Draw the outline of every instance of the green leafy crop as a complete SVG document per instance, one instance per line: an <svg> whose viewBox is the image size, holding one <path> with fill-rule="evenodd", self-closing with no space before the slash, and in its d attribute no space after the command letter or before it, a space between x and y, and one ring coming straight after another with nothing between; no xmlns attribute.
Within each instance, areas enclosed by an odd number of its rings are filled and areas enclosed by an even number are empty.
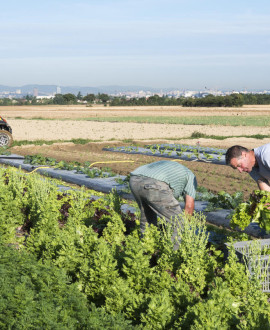
<svg viewBox="0 0 270 330"><path fill-rule="evenodd" d="M140 218L138 214L124 215L121 210L122 200L115 190L105 198L93 199L89 191L85 189L60 192L55 183L35 173L29 175L19 170L0 167L0 230L2 242L0 246L0 287L1 291L0 304L0 328L21 329L186 329L269 329L270 309L266 294L261 291L261 284L258 275L261 270L260 264L255 264L250 274L244 264L240 264L232 250L227 261L221 261L221 251L209 244L205 216L195 213L192 217L181 215L169 223L163 219L159 219L158 226L149 225L146 229L143 237L140 236L139 226ZM256 212L261 215L257 219L265 219L264 210L249 202L247 213ZM261 194L256 197L267 208L269 195ZM173 241L172 237L174 226L178 227L178 235Z"/></svg>
<svg viewBox="0 0 270 330"><path fill-rule="evenodd" d="M267 231L265 232L270 232L270 193L266 191L259 190L255 190L250 196L249 200L247 202L239 204L234 211L230 223L232 227L238 226L239 228L244 229L249 225L251 221L253 222L257 222L261 228Z"/></svg>

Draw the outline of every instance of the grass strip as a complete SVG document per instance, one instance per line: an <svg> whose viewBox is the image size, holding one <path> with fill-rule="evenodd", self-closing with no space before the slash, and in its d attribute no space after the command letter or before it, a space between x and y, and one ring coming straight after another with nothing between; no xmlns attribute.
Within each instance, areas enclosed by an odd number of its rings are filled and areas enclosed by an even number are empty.
<svg viewBox="0 0 270 330"><path fill-rule="evenodd" d="M184 138L185 139L194 139L203 138L219 140L224 140L228 138L235 138L239 137L259 139L270 138L270 135L254 134L256 135L241 135L237 136L233 135L229 136L225 136L207 135L206 134L199 132L193 132L190 137Z"/></svg>
<svg viewBox="0 0 270 330"><path fill-rule="evenodd" d="M16 146L29 145L51 145L55 143L62 143L71 142L75 144L80 144L82 145L93 142L103 142L103 140L99 140L85 139L77 138L79 139L61 140L20 140L22 141L14 140L12 146L12 147ZM270 138L270 135L263 135L259 134L253 135L244 135L234 136L236 135L226 136L206 135L206 134L198 132L193 132L191 136L187 137L167 138L165 137L160 140L171 140L173 141L177 139L178 140L193 139L203 138L217 140L224 140L228 138L237 138L239 137L259 139ZM124 143L134 143L134 139L125 139L121 141ZM157 138L150 138L147 140L157 140ZM114 141L118 140L113 138L108 141ZM136 139L137 142L141 139Z"/></svg>
<svg viewBox="0 0 270 330"><path fill-rule="evenodd" d="M51 145L55 143L60 143L71 142L75 144L86 144L92 142L102 142L101 140L83 139L78 139L62 140L58 139L60 140L19 140L21 141L15 140L13 142L12 147L16 146L29 145Z"/></svg>
<svg viewBox="0 0 270 330"><path fill-rule="evenodd" d="M75 121L87 121L110 122L121 122L144 123L167 124L199 125L206 125L239 126L253 126L266 127L270 125L270 117L262 116L205 116L183 117L160 116L158 117L139 116L137 117L100 117L78 118L53 119L37 117L26 119L29 120L57 120L66 121L70 120Z"/></svg>

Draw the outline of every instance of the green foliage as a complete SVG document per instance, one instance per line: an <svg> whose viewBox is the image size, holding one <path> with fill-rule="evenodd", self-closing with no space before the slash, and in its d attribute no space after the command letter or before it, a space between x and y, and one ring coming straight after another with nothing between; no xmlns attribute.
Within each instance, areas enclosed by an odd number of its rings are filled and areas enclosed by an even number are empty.
<svg viewBox="0 0 270 330"><path fill-rule="evenodd" d="M0 301L0 328L25 329L50 328L59 329L86 329L89 323L90 314L87 305L86 297L80 293L75 285L70 284L64 270L53 267L40 264L31 256L24 253L19 253L15 250L4 247L1 243L0 248L0 257L1 261L0 274L1 278L0 285L1 294Z"/></svg>
<svg viewBox="0 0 270 330"><path fill-rule="evenodd" d="M249 225L250 221L254 222L258 222L259 226L264 229L268 232L270 232L270 193L266 191L259 190L255 190L250 196L249 200L247 202L239 204L239 206L235 209L230 222L231 226L234 227L238 226L239 228L244 229Z"/></svg>
<svg viewBox="0 0 270 330"><path fill-rule="evenodd" d="M250 244L247 250L243 252L246 256L244 265L239 263L232 245L229 248L229 255L228 262L225 266L224 271L224 276L225 280L228 284L231 293L236 297L238 297L240 311L239 316L240 323L239 328L242 329L266 329L270 328L270 307L265 294L261 290L261 285L265 275L262 268L263 262L260 256L261 252L260 244L256 241ZM266 268L268 268L267 264Z"/></svg>
<svg viewBox="0 0 270 330"><path fill-rule="evenodd" d="M176 276L186 283L189 283L194 290L200 293L204 291L208 281L213 278L216 264L215 260L207 252L208 235L206 231L205 223L206 219L205 216L200 213L194 213L193 217L186 215L181 218L182 225L178 227L179 239L179 249L177 253L181 262L176 270Z"/></svg>
<svg viewBox="0 0 270 330"><path fill-rule="evenodd" d="M98 308L93 304L91 304L91 312L89 322L87 329L97 329L120 330L124 330L139 329L139 327L136 327L131 324L131 321L127 320L126 320L125 316L121 313L116 313L112 315L112 314L107 313L105 308Z"/></svg>
<svg viewBox="0 0 270 330"><path fill-rule="evenodd" d="M84 260L84 264L81 266L80 275L80 279L82 283L82 291L86 293L89 300L100 306L104 304L106 295L109 290L110 286L113 285L119 276L117 269L117 263L113 256L112 251L109 246L104 239L100 238L97 244L96 248L91 254L91 258L88 260Z"/></svg>
<svg viewBox="0 0 270 330"><path fill-rule="evenodd" d="M20 236L16 237L17 233L17 229L23 225L25 218L22 212L23 207L26 196L23 191L24 187L24 183L17 171L7 170L2 168L0 172L0 187L1 185L0 193L0 235L2 240L8 243L15 243L20 241L19 237Z"/></svg>
<svg viewBox="0 0 270 330"><path fill-rule="evenodd" d="M122 314L118 313L111 315L106 312L104 308L98 308L93 304L89 307L87 301L86 296L79 291L76 284L71 284L63 269L55 267L49 264L43 265L37 262L33 256L11 249L0 244L0 274L1 278L0 285L1 294L0 301L0 328L5 329L102 329L133 329L131 322L126 320Z"/></svg>
<svg viewBox="0 0 270 330"><path fill-rule="evenodd" d="M263 126L261 127L269 126L270 118L263 116L237 116L239 117L233 116L187 116L183 117L161 116L152 117L142 116L133 117L117 117L117 123L118 122L125 122L148 123L176 124L191 125L211 125L234 126ZM116 117L90 117L88 118L80 118L79 120L97 121L104 122L116 122ZM228 138L228 136L224 137L218 137L218 136L214 139L221 139Z"/></svg>
<svg viewBox="0 0 270 330"><path fill-rule="evenodd" d="M119 214L116 213L111 216L107 223L106 227L103 231L103 238L113 246L116 245L121 246L124 240L125 240L125 236L124 234L126 230L125 226Z"/></svg>
<svg viewBox="0 0 270 330"><path fill-rule="evenodd" d="M28 194L28 199L27 203L28 209L28 217L31 224L29 225L32 227L39 226L44 221L51 224L53 230L54 226L52 222L59 219L60 215L59 210L61 202L58 198L58 194L59 194L57 186L52 184L48 179L40 180L39 176L35 174L27 176ZM51 201L55 201L52 203Z"/></svg>
<svg viewBox="0 0 270 330"><path fill-rule="evenodd" d="M123 203L121 196L118 193L116 189L112 189L112 192L107 195L106 198L107 201L109 206L116 212L119 214L121 214L121 206Z"/></svg>
<svg viewBox="0 0 270 330"><path fill-rule="evenodd" d="M217 278L214 283L213 288L205 301L200 302L188 309L188 311L183 319L181 323L182 328L197 329L230 329L234 328L238 325L239 321L237 316L239 311L239 301L231 293L225 281L224 283L221 278Z"/></svg>
<svg viewBox="0 0 270 330"><path fill-rule="evenodd" d="M148 308L145 312L141 313L141 320L146 329L164 329L169 322L172 317L174 310L173 306L170 299L169 293L167 290L163 290L162 295L158 294L152 295L148 304Z"/></svg>
<svg viewBox="0 0 270 330"><path fill-rule="evenodd" d="M59 162L55 159L50 157L46 157L40 154L35 154L37 155L29 155L25 156L24 161L24 163L38 166L41 165L45 165L59 169L67 170L69 171L76 170L77 173L81 173L85 174L91 178L102 177L110 177L115 175L110 169L106 168L107 169L90 168L90 163L86 161L83 165L78 162L71 162L71 163L64 161L59 161Z"/></svg>
<svg viewBox="0 0 270 330"><path fill-rule="evenodd" d="M246 273L246 269L244 264L238 262L238 260L234 249L232 245L229 248L229 255L227 263L225 264L224 271L224 277L226 281L231 292L235 294L236 296L240 296L242 293L246 293L248 290L248 274Z"/></svg>
<svg viewBox="0 0 270 330"><path fill-rule="evenodd" d="M7 146L4 146L0 147L0 155L10 155L11 153L8 149L8 147Z"/></svg>
<svg viewBox="0 0 270 330"><path fill-rule="evenodd" d="M131 235L126 239L126 245L123 257L122 266L121 270L128 282L130 287L134 289L137 292L146 290L149 283L149 279L151 278L152 272L150 268L150 255L145 253L146 252L144 248L137 238Z"/></svg>
<svg viewBox="0 0 270 330"><path fill-rule="evenodd" d="M250 213L250 204L246 202L238 205L238 206L234 211L231 218L230 225L233 228L239 227L240 229L244 230L250 223L252 219L252 217Z"/></svg>
<svg viewBox="0 0 270 330"><path fill-rule="evenodd" d="M124 312L127 317L133 320L136 319L136 312L137 310L133 308L133 303L137 296L135 292L129 285L127 281L121 277L117 277L111 284L107 289L105 307L107 311L113 314L117 313Z"/></svg>
<svg viewBox="0 0 270 330"><path fill-rule="evenodd" d="M205 211L212 211L219 208L224 209L235 209L243 200L243 193L239 191L234 193L235 194L231 195L228 193L224 191L220 191L217 195L210 198L208 199L209 203L205 209Z"/></svg>
<svg viewBox="0 0 270 330"><path fill-rule="evenodd" d="M179 218L180 223L169 224L160 218L157 226L150 226L146 228L143 238L139 238L139 229L135 226L131 232L126 231L126 220L121 211L122 200L115 190L105 198L94 200L86 189L64 193L59 192L56 185L36 174L27 175L20 171L0 168L0 228L5 244L14 244L19 250L6 250L11 252L5 253L0 249L1 296L0 301L0 326L5 328L7 324L19 329L34 328L79 329L180 329L228 329L235 328L244 329L269 328L269 309L266 295L261 290L261 264L257 261L252 264L252 274L248 273L244 264L239 263L233 251L230 251L228 259L225 263L221 262L220 251L209 246L204 215L196 213L192 216L183 216ZM178 239L172 241L173 225L178 227ZM31 252L39 262L30 257ZM4 266L9 263L8 272ZM256 255L256 251L252 251L251 255Z"/></svg>

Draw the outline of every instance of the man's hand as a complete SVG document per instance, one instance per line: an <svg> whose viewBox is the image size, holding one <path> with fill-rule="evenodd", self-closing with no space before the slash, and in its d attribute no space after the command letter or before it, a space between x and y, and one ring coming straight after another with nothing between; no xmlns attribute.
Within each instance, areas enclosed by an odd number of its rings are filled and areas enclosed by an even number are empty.
<svg viewBox="0 0 270 330"><path fill-rule="evenodd" d="M257 182L259 189L262 190L270 192L270 186L268 182L268 181L259 179Z"/></svg>
<svg viewBox="0 0 270 330"><path fill-rule="evenodd" d="M186 195L185 198L185 210L184 208L185 213L192 215L194 210L194 204L195 206L194 198L190 197L192 196Z"/></svg>

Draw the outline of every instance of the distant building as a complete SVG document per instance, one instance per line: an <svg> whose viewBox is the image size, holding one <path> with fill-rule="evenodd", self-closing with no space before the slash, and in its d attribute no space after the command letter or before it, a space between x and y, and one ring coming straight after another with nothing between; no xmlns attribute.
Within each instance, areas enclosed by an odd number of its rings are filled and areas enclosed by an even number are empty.
<svg viewBox="0 0 270 330"><path fill-rule="evenodd" d="M41 100L42 99L51 99L55 96L53 95L42 95L44 96L41 95L39 96L36 97L36 98Z"/></svg>
<svg viewBox="0 0 270 330"><path fill-rule="evenodd" d="M186 97L194 97L197 93L197 91L184 91L183 96Z"/></svg>
<svg viewBox="0 0 270 330"><path fill-rule="evenodd" d="M56 94L61 94L61 87L57 86L56 90Z"/></svg>
<svg viewBox="0 0 270 330"><path fill-rule="evenodd" d="M39 89L35 88L33 90L33 96L37 97L38 95L38 90Z"/></svg>

